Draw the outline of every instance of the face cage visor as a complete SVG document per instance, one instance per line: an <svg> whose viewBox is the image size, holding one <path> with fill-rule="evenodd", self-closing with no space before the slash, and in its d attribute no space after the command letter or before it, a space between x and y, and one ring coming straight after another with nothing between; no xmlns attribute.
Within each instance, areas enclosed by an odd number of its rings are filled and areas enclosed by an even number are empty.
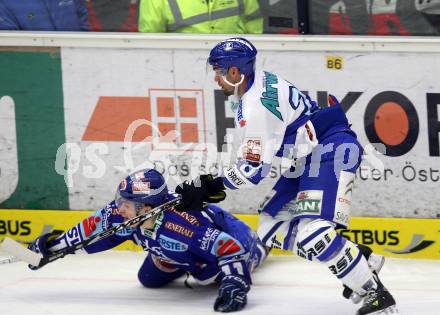
<svg viewBox="0 0 440 315"><path fill-rule="evenodd" d="M228 73L229 69L222 68L218 66L212 66L209 62L209 58L206 63L206 67L205 71L207 76L210 80L211 82L214 81L217 76L220 76L224 82L225 82L232 87L234 87L234 95L236 95L238 91L238 86L244 81L245 77L242 73L241 78L239 82L235 83L235 84L230 82L226 77Z"/></svg>
<svg viewBox="0 0 440 315"><path fill-rule="evenodd" d="M142 203L132 201L121 196L119 190L117 190L115 196L115 203L118 209L119 209L125 206L131 208L135 210L136 216L140 214L140 212L144 207L145 205Z"/></svg>
<svg viewBox="0 0 440 315"><path fill-rule="evenodd" d="M216 65L211 65L209 62L209 57L206 62L205 69L205 73L208 78L211 82L215 79L216 76L220 76L224 79L225 79L229 69L221 68L220 66Z"/></svg>

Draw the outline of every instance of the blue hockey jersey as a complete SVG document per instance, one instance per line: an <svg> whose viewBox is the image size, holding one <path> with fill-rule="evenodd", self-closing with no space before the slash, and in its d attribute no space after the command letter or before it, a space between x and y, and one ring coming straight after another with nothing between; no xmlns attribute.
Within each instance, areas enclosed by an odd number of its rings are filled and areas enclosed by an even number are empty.
<svg viewBox="0 0 440 315"><path fill-rule="evenodd" d="M257 249L258 237L247 225L219 207L210 204L204 211L184 212L179 212L173 209L162 212L157 218L152 229L145 229L139 226L135 228L128 228L98 242L88 245L84 249L88 254L107 250L129 240L139 245L153 257L153 262L158 269L165 271L183 270L192 274L193 277L203 283L208 283L228 274L239 274L245 276L250 282L250 272L261 262ZM64 233L54 242L50 244L50 250L57 250L84 240L95 234L121 223L124 219L118 212L115 202L112 201L102 209L98 210Z"/></svg>

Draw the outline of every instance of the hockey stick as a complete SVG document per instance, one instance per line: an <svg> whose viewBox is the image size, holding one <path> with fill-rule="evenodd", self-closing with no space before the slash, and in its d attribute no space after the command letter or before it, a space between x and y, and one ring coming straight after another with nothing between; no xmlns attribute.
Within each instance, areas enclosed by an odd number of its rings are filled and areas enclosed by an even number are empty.
<svg viewBox="0 0 440 315"><path fill-rule="evenodd" d="M73 253L87 246L110 236L131 226L145 221L167 209L174 207L180 204L181 200L181 196L166 203L153 209L147 213L142 214L94 235L83 241L55 252L48 256L44 257L24 247L17 242L11 239L6 237L0 247L0 249L18 258L17 259L11 258L1 261L0 264L12 263L21 260L30 264L38 269L49 263L65 256Z"/></svg>
<svg viewBox="0 0 440 315"><path fill-rule="evenodd" d="M20 258L14 257L10 257L12 258L8 258L1 260L0 261L0 265L14 263L22 260L18 259Z"/></svg>
<svg viewBox="0 0 440 315"><path fill-rule="evenodd" d="M10 258L0 261L0 264L5 264L12 263L20 261L25 261L33 265L34 264L38 265L42 257L42 255L32 251L23 246L19 243L12 239L6 237L0 245L0 250L4 252L9 253L15 257Z"/></svg>

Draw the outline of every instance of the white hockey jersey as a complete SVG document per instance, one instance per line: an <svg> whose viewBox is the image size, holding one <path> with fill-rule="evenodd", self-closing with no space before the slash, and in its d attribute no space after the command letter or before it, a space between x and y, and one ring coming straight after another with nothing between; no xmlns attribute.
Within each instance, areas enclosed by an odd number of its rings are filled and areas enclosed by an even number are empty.
<svg viewBox="0 0 440 315"><path fill-rule="evenodd" d="M247 185L256 184L268 173L274 156L295 157L307 155L318 142L313 125L309 121L311 114L319 110L316 103L296 88L289 82L267 71L255 72L254 82L242 97L235 118L235 124L241 145L239 149L237 163L224 171L223 177L225 186L231 189L236 189Z"/></svg>

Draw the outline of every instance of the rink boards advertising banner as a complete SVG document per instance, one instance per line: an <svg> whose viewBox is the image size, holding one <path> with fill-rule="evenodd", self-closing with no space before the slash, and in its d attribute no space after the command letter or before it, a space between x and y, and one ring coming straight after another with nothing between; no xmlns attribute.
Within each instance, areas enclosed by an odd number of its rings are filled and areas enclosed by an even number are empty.
<svg viewBox="0 0 440 315"><path fill-rule="evenodd" d="M0 208L97 210L113 198L116 185L128 171L142 167L154 167L165 174L171 189L178 182L203 172L217 173L220 165L225 165L235 158L234 145L233 115L223 95L206 71L206 58L209 51L176 49L58 48L11 48L0 50L0 135ZM363 163L358 172L352 207L353 216L437 218L440 195L434 193L440 184L439 133L440 81L435 77L440 70L439 56L435 54L407 53L345 53L260 51L257 66L281 75L323 105L329 92L339 98L355 131L364 147L371 143L383 143L384 154L373 153L374 158ZM222 205L234 213L254 213L280 173L290 166L276 161L267 177L257 188L232 193Z"/></svg>
<svg viewBox="0 0 440 315"><path fill-rule="evenodd" d="M351 219L350 230L338 230L341 234L354 242L364 244L370 247L376 252L387 256L403 258L419 258L440 259L440 243L438 239L440 219L427 219L377 218L360 218L356 217ZM96 229L99 223L95 216L91 215L92 211L68 211L46 210L7 210L0 214L0 239L4 236L11 237L24 244L28 243L43 233L53 230L66 231L73 228L69 234L71 240L78 236L78 222L92 232ZM258 216L252 215L241 214L236 215L255 230L258 225ZM143 250L131 241L126 241L115 249L132 250ZM274 249L271 254L291 255L291 252Z"/></svg>

